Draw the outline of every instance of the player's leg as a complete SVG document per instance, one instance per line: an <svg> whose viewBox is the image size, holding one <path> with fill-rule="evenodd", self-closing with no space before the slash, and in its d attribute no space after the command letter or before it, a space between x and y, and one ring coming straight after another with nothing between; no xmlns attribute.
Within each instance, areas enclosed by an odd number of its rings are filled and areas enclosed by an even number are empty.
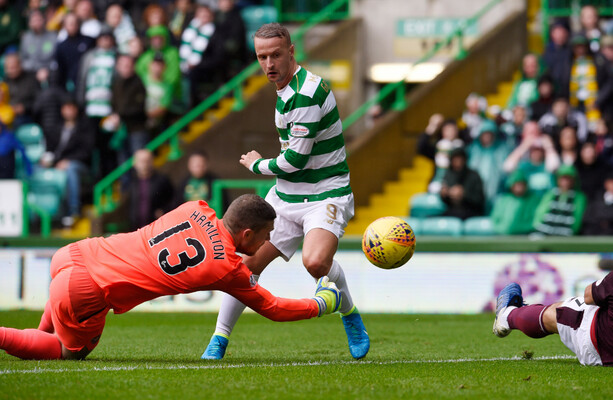
<svg viewBox="0 0 613 400"><path fill-rule="evenodd" d="M346 196L341 198L323 202L307 214L304 219L304 229L306 233L303 245L303 262L306 268L315 279L327 275L331 282L335 283L341 293L341 305L339 310L348 339L348 343L351 355L357 359L363 358L368 353L370 346L370 340L360 314L354 304L346 281L344 272L338 262L334 258L338 245L338 239L344 232L344 228L353 214L353 196Z"/></svg>
<svg viewBox="0 0 613 400"><path fill-rule="evenodd" d="M223 293L215 331L205 351L201 357L203 359L223 359L229 341L229 337L240 316L246 307L243 303L227 293ZM269 263L282 254L269 242L265 242L263 246L252 256L244 256L243 260L252 272L255 279L258 280L260 275Z"/></svg>
<svg viewBox="0 0 613 400"><path fill-rule="evenodd" d="M547 306L541 305L524 305L521 288L517 283L512 283L503 288L497 299L496 308L496 316L493 327L493 333L499 337L505 337L514 329L520 330L529 337L536 338L540 338L558 331L547 330L547 327L551 327L550 313L545 313Z"/></svg>
<svg viewBox="0 0 613 400"><path fill-rule="evenodd" d="M48 301L45 306L45 308L39 324L38 329L39 330L49 333L54 333L54 330L52 322L51 313L51 305Z"/></svg>

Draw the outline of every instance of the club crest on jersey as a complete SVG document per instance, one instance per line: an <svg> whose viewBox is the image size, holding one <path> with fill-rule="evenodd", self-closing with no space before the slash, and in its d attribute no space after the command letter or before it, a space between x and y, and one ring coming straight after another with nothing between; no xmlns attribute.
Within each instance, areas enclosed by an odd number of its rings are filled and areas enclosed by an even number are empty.
<svg viewBox="0 0 613 400"><path fill-rule="evenodd" d="M307 127L300 125L293 124L290 129L290 134L294 137L305 137L309 134L309 130Z"/></svg>
<svg viewBox="0 0 613 400"><path fill-rule="evenodd" d="M250 277L250 283L251 287L254 287L257 283L255 276L252 274Z"/></svg>

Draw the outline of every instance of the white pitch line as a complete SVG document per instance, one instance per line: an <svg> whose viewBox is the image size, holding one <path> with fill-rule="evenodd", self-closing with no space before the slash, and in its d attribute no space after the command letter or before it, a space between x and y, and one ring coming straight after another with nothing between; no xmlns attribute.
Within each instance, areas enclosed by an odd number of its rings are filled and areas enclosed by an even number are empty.
<svg viewBox="0 0 613 400"><path fill-rule="evenodd" d="M39 368L19 370L0 370L0 375L19 374L32 374L55 373L78 372L93 372L149 370L203 370L222 369L245 368L268 368L291 367L319 366L338 365L361 365L365 364L372 365L416 364L460 363L475 362L516 361L526 360L518 356L512 357L480 358L467 358L440 360L399 360L377 361L364 360L362 361L325 361L282 363L258 364L218 364L159 366L152 365L136 366L100 367L70 369L66 368L54 369ZM558 355L554 356L547 356L535 357L530 360L557 360L576 359L576 356L566 355Z"/></svg>

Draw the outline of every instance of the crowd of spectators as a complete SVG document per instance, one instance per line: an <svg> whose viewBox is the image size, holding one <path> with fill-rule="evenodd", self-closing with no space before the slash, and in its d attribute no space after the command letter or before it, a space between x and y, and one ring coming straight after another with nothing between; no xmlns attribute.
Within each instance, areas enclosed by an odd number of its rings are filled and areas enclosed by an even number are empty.
<svg viewBox="0 0 613 400"><path fill-rule="evenodd" d="M27 174L32 170L23 147L16 138L20 127L34 123L42 127L46 149L40 160L32 160L36 167L63 169L67 176L67 190L62 221L69 228L81 214L82 188L107 174L119 164L145 147L149 140L166 128L188 108L200 102L243 68L252 56L246 44L246 30L237 4L232 0L36 0L22 1L0 0L0 178L14 178L19 175L15 161L15 153L20 153ZM133 226L142 225L174 202L184 198L183 193L176 193L146 169L151 153L140 152L133 174L138 186L131 185ZM198 177L192 179L181 188L190 199L194 192L206 199L203 184L197 185ZM151 201L155 198L158 203L167 198L167 204L145 204L144 192ZM212 183L208 174L205 183Z"/></svg>
<svg viewBox="0 0 613 400"><path fill-rule="evenodd" d="M428 188L429 192L438 194L447 207L446 215L464 219L477 216L490 216L495 230L501 234L525 234L569 236L578 234L597 235L613 235L613 30L601 22L596 7L584 6L581 10L578 28L572 30L569 20L555 20L550 27L550 39L543 54L526 54L521 65L521 77L514 82L513 89L505 109L488 109L485 98L473 92L466 100L466 109L459 120L446 120L444 115L434 114L418 142L418 152L434 161L436 171Z"/></svg>

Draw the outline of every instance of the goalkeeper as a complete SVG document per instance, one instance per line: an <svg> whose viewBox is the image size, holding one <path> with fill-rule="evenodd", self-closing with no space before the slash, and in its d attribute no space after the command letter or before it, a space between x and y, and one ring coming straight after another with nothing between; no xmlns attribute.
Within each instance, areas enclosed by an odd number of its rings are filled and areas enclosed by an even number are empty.
<svg viewBox="0 0 613 400"><path fill-rule="evenodd" d="M274 209L263 199L255 195L243 195L233 202L222 219L217 219L214 211L203 201L187 202L148 225L134 232L114 235L107 238L90 238L73 243L58 250L51 261L51 274L50 295L38 329L22 330L0 327L0 348L10 354L23 359L83 359L97 346L103 330L107 313L112 309L116 314L125 313L137 305L160 296L206 290L219 290L227 292L265 317L277 321L290 321L312 318L337 311L341 301L340 293L326 276L319 279L314 299L289 299L276 297L258 284L237 252L252 256L269 237L276 215Z"/></svg>

